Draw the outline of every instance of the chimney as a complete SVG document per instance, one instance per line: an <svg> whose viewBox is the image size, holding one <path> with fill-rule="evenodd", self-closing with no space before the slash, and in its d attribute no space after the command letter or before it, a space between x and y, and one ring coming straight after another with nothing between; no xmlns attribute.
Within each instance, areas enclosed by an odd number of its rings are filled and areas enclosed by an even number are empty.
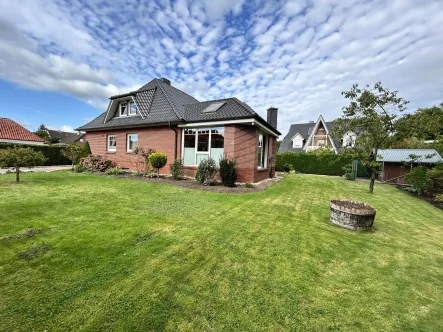
<svg viewBox="0 0 443 332"><path fill-rule="evenodd" d="M168 85L171 85L171 81L165 78L160 78L160 80L164 83Z"/></svg>
<svg viewBox="0 0 443 332"><path fill-rule="evenodd" d="M278 108L272 107L270 107L267 111L267 121L273 128L277 129L277 118Z"/></svg>

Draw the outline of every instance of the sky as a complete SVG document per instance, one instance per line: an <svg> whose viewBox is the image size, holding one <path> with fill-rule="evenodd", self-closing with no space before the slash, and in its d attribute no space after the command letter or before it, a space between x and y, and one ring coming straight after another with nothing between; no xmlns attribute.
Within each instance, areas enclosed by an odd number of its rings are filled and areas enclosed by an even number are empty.
<svg viewBox="0 0 443 332"><path fill-rule="evenodd" d="M248 104L259 114L266 118L266 110L272 106L279 108L278 129L285 135L291 123L315 121L321 113L328 122L340 116L342 107L348 104L341 94L355 83L372 85L378 81L391 90L398 90L400 96L410 101L408 111L439 104L443 99L443 0L358 1L354 0L307 0L287 1L229 0L174 1L164 0L137 1L129 0L98 1L94 0L51 1L47 0L0 0L0 116L14 119L33 131L43 122L47 127L70 131L88 122L106 110L109 96L135 90L156 77L166 77L176 86L201 101L235 96Z"/></svg>

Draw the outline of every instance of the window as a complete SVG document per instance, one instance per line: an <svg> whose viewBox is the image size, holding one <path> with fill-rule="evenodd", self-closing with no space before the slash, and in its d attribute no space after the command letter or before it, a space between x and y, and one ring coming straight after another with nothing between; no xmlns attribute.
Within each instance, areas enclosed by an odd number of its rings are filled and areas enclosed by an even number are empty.
<svg viewBox="0 0 443 332"><path fill-rule="evenodd" d="M298 133L295 137L294 135L293 142L293 148L299 148L303 147L304 143L303 137L299 134Z"/></svg>
<svg viewBox="0 0 443 332"><path fill-rule="evenodd" d="M324 146L325 144L325 140L324 139L320 139L317 141L317 145L320 146Z"/></svg>
<svg viewBox="0 0 443 332"><path fill-rule="evenodd" d="M137 148L138 144L138 134L128 134L127 137L127 152L132 152Z"/></svg>
<svg viewBox="0 0 443 332"><path fill-rule="evenodd" d="M258 168L265 168L266 166L266 154L267 156L266 146L267 136L266 136L261 133L259 133L258 144L257 154Z"/></svg>
<svg viewBox="0 0 443 332"><path fill-rule="evenodd" d="M121 102L119 105L120 110L119 111L119 115L122 116L127 116L127 102Z"/></svg>
<svg viewBox="0 0 443 332"><path fill-rule="evenodd" d="M137 108L135 102L130 102L129 113L129 115L136 115L137 113Z"/></svg>
<svg viewBox="0 0 443 332"><path fill-rule="evenodd" d="M108 135L107 138L107 151L116 151L116 135Z"/></svg>
<svg viewBox="0 0 443 332"><path fill-rule="evenodd" d="M184 129L183 134L183 159L185 165L198 165L200 161L206 158L211 157L218 161L218 160L222 158L224 153L224 127L215 127L213 128L200 128Z"/></svg>

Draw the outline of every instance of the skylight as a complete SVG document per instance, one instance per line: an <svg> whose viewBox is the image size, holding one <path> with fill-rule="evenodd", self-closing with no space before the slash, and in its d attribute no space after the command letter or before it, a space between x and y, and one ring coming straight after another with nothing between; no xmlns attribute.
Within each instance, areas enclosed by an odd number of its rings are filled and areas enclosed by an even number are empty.
<svg viewBox="0 0 443 332"><path fill-rule="evenodd" d="M216 102L218 103L213 103L206 107L202 112L203 113L210 113L215 112L221 108L225 103L226 102Z"/></svg>

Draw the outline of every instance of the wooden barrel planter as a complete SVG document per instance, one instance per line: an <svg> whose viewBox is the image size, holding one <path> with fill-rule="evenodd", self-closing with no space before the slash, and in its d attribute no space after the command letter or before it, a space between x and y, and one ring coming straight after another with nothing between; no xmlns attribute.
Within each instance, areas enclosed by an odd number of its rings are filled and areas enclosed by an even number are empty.
<svg viewBox="0 0 443 332"><path fill-rule="evenodd" d="M330 200L330 221L335 224L342 227L353 230L371 230L373 226L374 220L376 214L376 210L369 205L360 202L340 200Z"/></svg>

